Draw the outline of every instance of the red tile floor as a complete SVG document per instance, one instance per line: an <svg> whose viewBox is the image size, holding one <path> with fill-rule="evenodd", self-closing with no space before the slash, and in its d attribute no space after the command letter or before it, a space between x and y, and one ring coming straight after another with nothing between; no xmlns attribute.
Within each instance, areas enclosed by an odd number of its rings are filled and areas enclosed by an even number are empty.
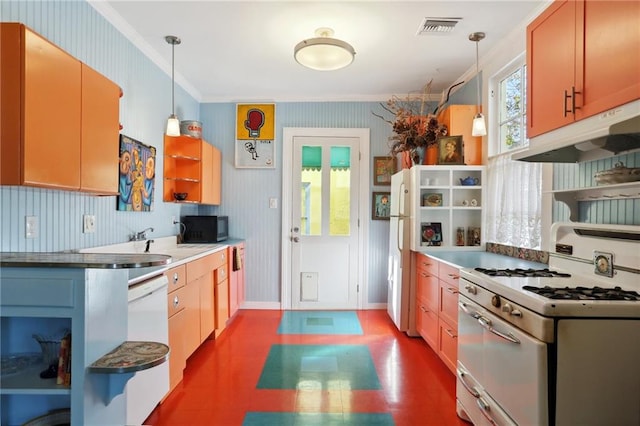
<svg viewBox="0 0 640 426"><path fill-rule="evenodd" d="M263 412L390 413L396 426L436 425L441 426L451 425L466 426L470 425L457 417L455 407L455 377L444 365L430 347L420 338L411 338L397 331L384 310L357 311L364 335L320 335L300 334L292 335L276 334L283 311L240 310L217 340L208 340L188 359L183 380L165 400L151 414L145 423L151 425L242 425L246 412ZM322 390L256 389L257 384L272 344L302 344L321 345L347 344L368 345L382 389L378 390Z"/></svg>

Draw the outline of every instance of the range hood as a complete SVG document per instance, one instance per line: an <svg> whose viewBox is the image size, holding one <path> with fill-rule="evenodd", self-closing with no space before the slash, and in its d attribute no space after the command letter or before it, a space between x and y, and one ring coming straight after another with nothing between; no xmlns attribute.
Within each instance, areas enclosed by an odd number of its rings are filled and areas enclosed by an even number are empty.
<svg viewBox="0 0 640 426"><path fill-rule="evenodd" d="M632 102L535 137L531 138L528 150L516 153L511 157L515 160L534 162L571 163L595 160L640 150L640 99Z"/></svg>

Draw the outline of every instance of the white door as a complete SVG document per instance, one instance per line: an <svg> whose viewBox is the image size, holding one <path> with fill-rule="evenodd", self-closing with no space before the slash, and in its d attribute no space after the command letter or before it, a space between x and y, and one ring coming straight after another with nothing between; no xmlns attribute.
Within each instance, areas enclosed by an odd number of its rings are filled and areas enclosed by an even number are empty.
<svg viewBox="0 0 640 426"><path fill-rule="evenodd" d="M361 227L365 220L362 207L362 165L360 160L361 146L364 142L360 132L354 133L354 129L300 129L292 134L285 130L284 142L288 147L282 155L290 157L290 167L283 167L284 172L283 181L287 180L288 203L283 202L283 276L283 309L358 309L361 305L359 294L364 288L362 284L363 234ZM285 268L285 259L290 261ZM366 141L368 147L368 129Z"/></svg>

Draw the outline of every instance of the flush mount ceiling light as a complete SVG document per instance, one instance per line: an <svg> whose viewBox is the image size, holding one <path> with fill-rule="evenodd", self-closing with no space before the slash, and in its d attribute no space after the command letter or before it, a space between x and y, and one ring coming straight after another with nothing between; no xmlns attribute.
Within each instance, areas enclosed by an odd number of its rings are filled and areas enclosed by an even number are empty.
<svg viewBox="0 0 640 426"><path fill-rule="evenodd" d="M476 71L477 91L478 113L474 117L472 127L472 136L484 136L487 134L485 120L484 115L480 112L481 108L480 78L479 71L479 58L478 49L479 41L483 40L486 36L484 32L476 32L469 35L469 40L470 40L476 43Z"/></svg>
<svg viewBox="0 0 640 426"><path fill-rule="evenodd" d="M175 83L174 79L175 67L174 65L175 61L175 46L181 43L181 41L178 37L170 35L166 35L165 38L166 42L172 46L172 112L168 119L167 124L166 131L166 135L171 136L180 136L180 124L178 118L175 114L175 99L174 95L175 91Z"/></svg>
<svg viewBox="0 0 640 426"><path fill-rule="evenodd" d="M297 44L294 49L294 57L297 62L304 66L315 70L328 71L344 68L353 62L355 54L353 47L348 43L338 39L332 38L334 31L329 28L320 28L315 31L316 38L304 40Z"/></svg>

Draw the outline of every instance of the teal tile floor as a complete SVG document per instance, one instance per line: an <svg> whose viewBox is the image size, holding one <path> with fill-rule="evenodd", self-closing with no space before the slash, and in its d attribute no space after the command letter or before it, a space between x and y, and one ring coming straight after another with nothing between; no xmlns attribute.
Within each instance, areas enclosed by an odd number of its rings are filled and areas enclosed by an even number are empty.
<svg viewBox="0 0 640 426"><path fill-rule="evenodd" d="M144 424L159 426L304 426L328 425L397 426L470 426L456 415L456 378L423 339L410 337L398 331L385 310L365 310L355 312L352 323L360 326L364 334L314 334L314 327L329 327L328 318L333 320L333 329L346 330L335 323L336 316L317 311L297 312L274 310L240 310L220 337L206 340L188 360L183 379L163 402L159 404ZM291 318L297 318L297 326L291 327ZM279 334L278 329L285 331L301 334Z"/></svg>
<svg viewBox="0 0 640 426"><path fill-rule="evenodd" d="M350 311L285 311L283 315L277 331L278 334L317 334L362 335L363 331L357 316L356 312Z"/></svg>
<svg viewBox="0 0 640 426"><path fill-rule="evenodd" d="M276 344L271 347L257 385L257 389L306 389L310 390L319 389L346 389L353 390L382 389L374 366L372 357L366 345L351 345L347 344L331 345L302 345Z"/></svg>
<svg viewBox="0 0 640 426"><path fill-rule="evenodd" d="M392 426L395 424L391 414L387 413L294 413L269 412L248 412L245 417L243 422L243 426L331 426L335 425L364 426Z"/></svg>

